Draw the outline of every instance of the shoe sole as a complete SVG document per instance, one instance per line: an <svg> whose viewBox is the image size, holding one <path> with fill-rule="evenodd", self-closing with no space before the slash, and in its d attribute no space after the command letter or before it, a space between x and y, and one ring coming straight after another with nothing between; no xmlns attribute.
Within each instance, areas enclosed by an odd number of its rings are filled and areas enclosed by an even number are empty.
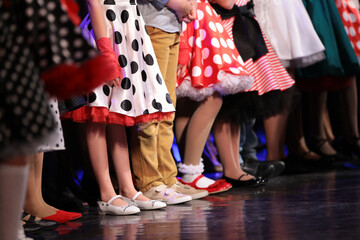
<svg viewBox="0 0 360 240"><path fill-rule="evenodd" d="M228 191L229 190L233 187L232 186L226 189L212 192L209 192L209 196L211 194L215 194Z"/></svg>
<svg viewBox="0 0 360 240"><path fill-rule="evenodd" d="M202 191L204 192L197 193L190 195L192 198L192 200L199 199L207 196L210 194L206 191Z"/></svg>
<svg viewBox="0 0 360 240"><path fill-rule="evenodd" d="M192 199L192 197L190 196L185 196L187 197L183 197L176 200L178 201L167 202L169 201L163 201L168 205L172 205L179 204L191 201Z"/></svg>

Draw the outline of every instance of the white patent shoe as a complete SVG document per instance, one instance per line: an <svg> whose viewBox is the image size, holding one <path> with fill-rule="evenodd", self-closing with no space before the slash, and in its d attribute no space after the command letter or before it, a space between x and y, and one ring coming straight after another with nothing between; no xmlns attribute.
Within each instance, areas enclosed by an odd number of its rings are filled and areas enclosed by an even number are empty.
<svg viewBox="0 0 360 240"><path fill-rule="evenodd" d="M158 200L153 200L145 201L135 200L143 193L141 192L137 192L132 199L131 199L124 197L123 196L123 200L130 204L132 203L136 204L136 206L142 210L151 210L163 208L167 206L166 203L163 202Z"/></svg>
<svg viewBox="0 0 360 240"><path fill-rule="evenodd" d="M113 197L107 202L99 201L97 202L99 210L99 214L106 215L106 214L113 215L129 215L138 213L140 210L136 205L129 203L128 205L124 206L116 206L111 204L114 200L120 198L123 200L125 199L120 195L117 195Z"/></svg>

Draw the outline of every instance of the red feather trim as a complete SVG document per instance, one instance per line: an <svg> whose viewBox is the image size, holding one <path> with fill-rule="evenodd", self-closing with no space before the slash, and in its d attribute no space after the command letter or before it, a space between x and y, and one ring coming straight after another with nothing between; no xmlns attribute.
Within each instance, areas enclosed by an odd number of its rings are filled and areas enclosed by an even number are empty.
<svg viewBox="0 0 360 240"><path fill-rule="evenodd" d="M113 80L113 67L106 64L106 57L100 55L86 62L81 65L71 64L60 64L55 66L51 69L42 74L41 77L45 84L45 88L49 93L50 95L55 96L60 99L66 99L76 95L80 95L85 94L100 85L108 81Z"/></svg>

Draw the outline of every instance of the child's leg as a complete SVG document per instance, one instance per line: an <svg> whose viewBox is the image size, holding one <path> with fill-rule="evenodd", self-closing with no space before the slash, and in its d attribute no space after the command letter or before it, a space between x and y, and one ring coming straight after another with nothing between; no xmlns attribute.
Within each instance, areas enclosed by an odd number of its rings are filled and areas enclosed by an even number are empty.
<svg viewBox="0 0 360 240"><path fill-rule="evenodd" d="M239 179L240 175L247 174L241 169L239 161L239 155L238 151L240 142L240 126L235 126L228 122L216 121L213 128L213 132L215 141L223 167L225 176L234 179ZM241 180L248 180L254 178L250 174L241 178Z"/></svg>
<svg viewBox="0 0 360 240"><path fill-rule="evenodd" d="M198 106L197 102L195 102L186 98L182 98L178 100L177 101L176 111L175 124L175 134L181 158L182 159L184 159L185 144L186 140L186 135L188 127L189 122L192 116L196 110Z"/></svg>
<svg viewBox="0 0 360 240"><path fill-rule="evenodd" d="M200 161L201 157L206 141L211 129L217 114L221 107L222 103L222 99L219 94L215 94L207 98L200 104L191 117L186 131L186 135L184 157L182 166L180 167L180 171L184 174L182 178L183 181L189 183L194 181L196 177L200 175L202 171L200 166L201 162ZM197 185L200 187L207 187L215 182L210 179L203 177L198 181ZM193 169L189 168L196 167Z"/></svg>
<svg viewBox="0 0 360 240"><path fill-rule="evenodd" d="M134 186L132 179L132 175L129 160L128 144L127 141L125 127L121 125L108 125L107 128L108 143L112 156L119 186L120 195L124 196L128 198L132 199L137 192ZM150 199L147 198L142 194L136 199L141 201L142 200L146 201Z"/></svg>
<svg viewBox="0 0 360 240"><path fill-rule="evenodd" d="M303 123L302 108L301 99L297 105L294 108L289 115L287 127L286 137L289 154L294 156L299 157L304 160L318 160L322 157L315 153L310 151L306 143L304 135Z"/></svg>
<svg viewBox="0 0 360 240"><path fill-rule="evenodd" d="M27 157L17 157L12 159L4 160L0 163L0 231L0 235L2 240L12 240L17 239L19 229L21 229L20 220L24 202L26 191L26 187L28 170Z"/></svg>
<svg viewBox="0 0 360 240"><path fill-rule="evenodd" d="M268 118L264 120L264 126L266 135L267 155L267 160L279 160L285 158L284 148L284 144L285 140L284 141L285 130L287 115L288 114L278 114L276 115Z"/></svg>
<svg viewBox="0 0 360 240"><path fill-rule="evenodd" d="M55 214L58 209L55 208L49 205L43 200L42 193L41 185L42 177L43 157L43 153L32 154L31 157L29 166L29 174L27 188L27 192L25 201L24 210L34 216L42 218Z"/></svg>
<svg viewBox="0 0 360 240"><path fill-rule="evenodd" d="M343 124L345 132L345 138L346 144L353 146L360 153L360 142L359 138L358 119L358 98L357 96L355 76L352 76L352 84L348 87L339 91L340 105L341 114L343 118Z"/></svg>
<svg viewBox="0 0 360 240"><path fill-rule="evenodd" d="M324 126L323 117L325 112L327 99L327 92L323 91L322 92L310 93L309 95L310 125L313 141L313 149L320 153L328 155L332 155L337 153L326 139L325 127Z"/></svg>
<svg viewBox="0 0 360 240"><path fill-rule="evenodd" d="M86 133L86 137L87 141L89 154L93 169L100 189L101 199L102 201L106 202L116 195L117 195L112 184L109 171L109 166L107 153L106 130L107 125L100 123L87 123ZM111 204L118 206L124 206L128 204L118 198Z"/></svg>
<svg viewBox="0 0 360 240"><path fill-rule="evenodd" d="M216 117L221 107L222 103L222 99L219 94L215 94L209 97L200 104L190 119L186 133L185 149L184 158L184 163L188 165L198 165L205 145L206 141Z"/></svg>

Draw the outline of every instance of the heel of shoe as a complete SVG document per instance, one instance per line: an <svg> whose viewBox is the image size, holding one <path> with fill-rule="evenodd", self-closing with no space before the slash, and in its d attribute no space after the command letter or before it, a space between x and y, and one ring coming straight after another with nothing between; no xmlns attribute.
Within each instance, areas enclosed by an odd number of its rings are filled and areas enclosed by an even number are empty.
<svg viewBox="0 0 360 240"><path fill-rule="evenodd" d="M98 207L97 205L98 214L101 215L106 215L106 211L104 210L102 206L106 206L103 204L107 204L105 202L99 201L97 203Z"/></svg>

